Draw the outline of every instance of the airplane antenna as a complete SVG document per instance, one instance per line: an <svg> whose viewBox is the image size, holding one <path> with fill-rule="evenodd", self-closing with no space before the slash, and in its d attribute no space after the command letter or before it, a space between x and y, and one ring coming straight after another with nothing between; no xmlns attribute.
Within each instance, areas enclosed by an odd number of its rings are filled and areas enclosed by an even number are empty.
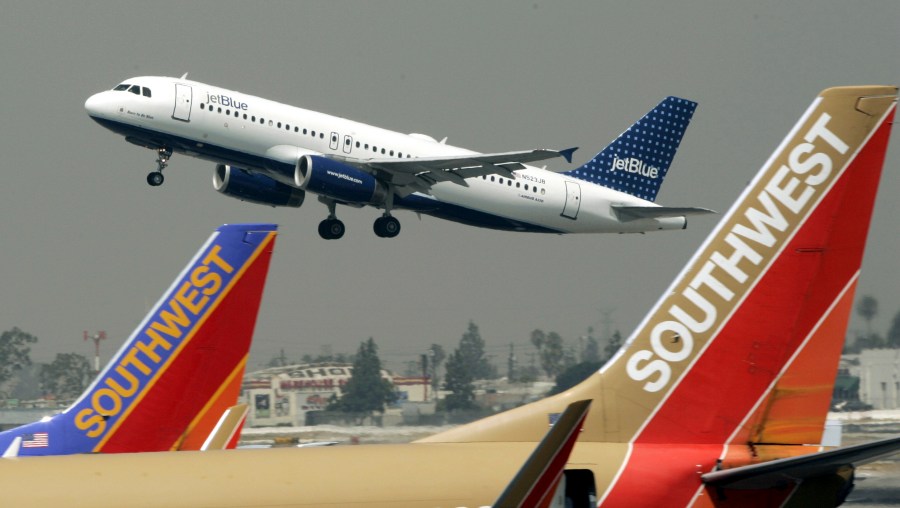
<svg viewBox="0 0 900 508"><path fill-rule="evenodd" d="M95 347L94 370L95 374L99 374L100 370L100 341L107 339L105 331L100 331L90 336L87 331L83 331L84 341L88 341L90 339L94 340Z"/></svg>
<svg viewBox="0 0 900 508"><path fill-rule="evenodd" d="M180 79L184 80L188 76L188 72L185 72L181 77Z"/></svg>

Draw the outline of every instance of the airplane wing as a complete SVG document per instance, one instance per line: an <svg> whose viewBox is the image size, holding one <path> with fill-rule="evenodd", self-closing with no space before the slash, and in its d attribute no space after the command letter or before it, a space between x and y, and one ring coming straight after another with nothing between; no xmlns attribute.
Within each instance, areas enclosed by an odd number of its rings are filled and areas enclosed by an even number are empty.
<svg viewBox="0 0 900 508"><path fill-rule="evenodd" d="M580 400L569 405L513 479L493 505L495 507L521 507L544 506L551 497L555 493L572 449L579 435L592 400Z"/></svg>
<svg viewBox="0 0 900 508"><path fill-rule="evenodd" d="M381 181L394 185L399 194L404 195L418 191L427 192L432 185L445 181L468 187L465 178L494 174L515 180L513 171L525 168L523 164L563 156L569 163L576 147L563 150L554 150L540 149L524 151L487 154L473 154L438 157L403 159L389 158L364 160L331 155L326 157L345 163L372 174Z"/></svg>
<svg viewBox="0 0 900 508"><path fill-rule="evenodd" d="M653 207L620 205L611 205L613 209L618 215L623 222L634 220L649 218L656 218L679 217L690 215L697 215L717 213L713 210L696 207L663 207L657 206Z"/></svg>
<svg viewBox="0 0 900 508"><path fill-rule="evenodd" d="M836 472L841 469L867 463L900 451L900 437L896 437L863 444L839 448L823 452L782 459L707 473L701 477L705 484L717 487L739 489L767 489L796 483L801 480L817 477Z"/></svg>

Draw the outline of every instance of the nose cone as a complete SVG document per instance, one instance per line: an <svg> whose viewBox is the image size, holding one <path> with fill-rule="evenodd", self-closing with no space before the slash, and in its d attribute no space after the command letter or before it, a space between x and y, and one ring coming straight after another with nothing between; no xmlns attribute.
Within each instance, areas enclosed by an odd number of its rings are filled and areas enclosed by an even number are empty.
<svg viewBox="0 0 900 508"><path fill-rule="evenodd" d="M98 93L89 97L86 101L84 105L85 109L90 116L96 116L98 113L100 104L102 101L101 97L102 93Z"/></svg>
<svg viewBox="0 0 900 508"><path fill-rule="evenodd" d="M87 99L84 106L89 116L95 119L102 118L106 118L114 114L115 105L108 91L94 94Z"/></svg>

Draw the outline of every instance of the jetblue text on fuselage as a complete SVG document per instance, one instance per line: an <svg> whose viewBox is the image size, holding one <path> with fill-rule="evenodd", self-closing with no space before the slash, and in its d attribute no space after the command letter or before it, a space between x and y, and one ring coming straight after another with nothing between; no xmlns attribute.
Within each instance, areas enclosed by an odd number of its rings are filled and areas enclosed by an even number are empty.
<svg viewBox="0 0 900 508"><path fill-rule="evenodd" d="M225 107L230 107L241 110L248 110L248 104L243 102L238 101L226 95L213 95L207 94L207 103L218 104Z"/></svg>
<svg viewBox="0 0 900 508"><path fill-rule="evenodd" d="M641 160L633 157L623 159L616 156L613 158L612 171L621 170L631 173L639 174L646 177L656 179L659 175L659 169L656 167L648 165Z"/></svg>

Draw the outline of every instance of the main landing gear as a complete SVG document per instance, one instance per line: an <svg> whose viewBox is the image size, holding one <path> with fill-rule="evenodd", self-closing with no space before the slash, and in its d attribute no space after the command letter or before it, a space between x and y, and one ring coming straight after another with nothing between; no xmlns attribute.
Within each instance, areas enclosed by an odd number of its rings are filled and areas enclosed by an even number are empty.
<svg viewBox="0 0 900 508"><path fill-rule="evenodd" d="M377 236L385 238L391 238L395 237L399 234L401 226L398 220L392 216L386 215L374 220L373 229Z"/></svg>
<svg viewBox="0 0 900 508"><path fill-rule="evenodd" d="M323 239L330 240L341 238L345 232L345 224L336 217L336 202L330 199L319 197L320 201L327 205L329 210L328 218L320 222L318 229L319 234ZM399 233L401 228L399 220L390 215L389 208L387 208L383 216L375 220L373 225L373 229L376 235L383 238L391 238L396 237Z"/></svg>
<svg viewBox="0 0 900 508"><path fill-rule="evenodd" d="M335 207L336 209L336 204L333 200L328 200L324 203L328 206L329 212L329 216L319 224L318 229L319 235L324 239L329 240L341 238L345 232L345 226L343 222L336 218Z"/></svg>
<svg viewBox="0 0 900 508"><path fill-rule="evenodd" d="M167 148L163 147L157 149L158 157L156 161L157 163L157 170L149 173L147 176L147 183L154 187L162 185L164 178L162 171L168 166L168 160L172 155L172 151Z"/></svg>
<svg viewBox="0 0 900 508"><path fill-rule="evenodd" d="M389 188L387 192L384 207L384 212L383 216L375 220L373 225L373 229L376 235L383 238L395 238L399 233L401 228L399 221L390 214L393 204L393 199L394 195L393 188Z"/></svg>

